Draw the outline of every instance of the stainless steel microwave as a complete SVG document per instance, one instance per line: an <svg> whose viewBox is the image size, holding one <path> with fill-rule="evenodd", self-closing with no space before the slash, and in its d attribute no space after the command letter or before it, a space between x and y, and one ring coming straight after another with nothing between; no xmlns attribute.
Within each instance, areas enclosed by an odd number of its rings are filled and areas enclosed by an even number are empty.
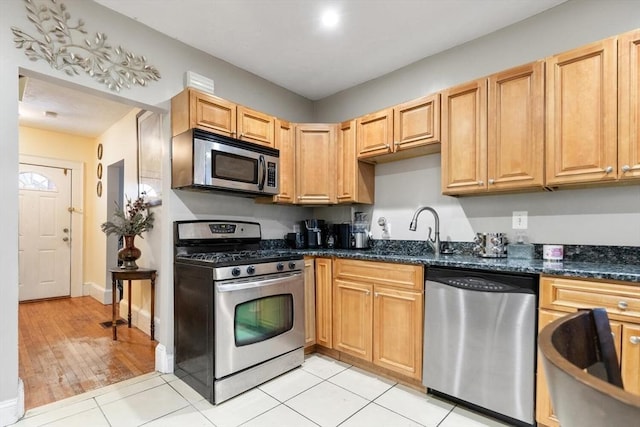
<svg viewBox="0 0 640 427"><path fill-rule="evenodd" d="M172 145L172 188L210 190L231 192L246 196L274 195L278 194L279 168L279 154L278 150L204 131L197 129L192 129L173 138Z"/></svg>

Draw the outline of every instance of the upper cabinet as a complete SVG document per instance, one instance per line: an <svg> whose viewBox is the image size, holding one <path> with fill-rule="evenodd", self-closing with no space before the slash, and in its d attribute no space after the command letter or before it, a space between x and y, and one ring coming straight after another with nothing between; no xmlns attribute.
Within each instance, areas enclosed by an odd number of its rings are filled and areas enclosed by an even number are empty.
<svg viewBox="0 0 640 427"><path fill-rule="evenodd" d="M610 38L548 58L546 64L546 111L547 115L546 136L546 185L551 186L565 184L614 181L617 177L617 69L616 38Z"/></svg>
<svg viewBox="0 0 640 427"><path fill-rule="evenodd" d="M441 161L442 187L443 194L455 195L483 191L487 190L486 173L487 119L487 79L482 79L447 89L442 94L442 157Z"/></svg>
<svg viewBox="0 0 640 427"><path fill-rule="evenodd" d="M640 29L620 36L618 42L618 106L618 172L620 180L640 179L640 68Z"/></svg>
<svg viewBox="0 0 640 427"><path fill-rule="evenodd" d="M374 165L367 163L361 162L357 160L356 133L356 121L352 120L340 124L338 130L337 153L337 203L356 203L371 204L374 202L375 184L375 174Z"/></svg>
<svg viewBox="0 0 640 427"><path fill-rule="evenodd" d="M296 184L296 204L336 204L336 124L315 124L297 124L295 128Z"/></svg>
<svg viewBox="0 0 640 427"><path fill-rule="evenodd" d="M357 119L357 135L358 158L362 160L380 162L395 160L433 153L439 151L440 133L440 94L434 94L414 100L361 117Z"/></svg>
<svg viewBox="0 0 640 427"><path fill-rule="evenodd" d="M203 93L193 89L188 88L179 94L172 98L171 104L172 112L172 135L175 136L189 129L196 128L215 133L274 148L275 122L275 117L250 109L215 96Z"/></svg>
<svg viewBox="0 0 640 427"><path fill-rule="evenodd" d="M442 130L442 193L450 195L477 194L500 191L521 191L527 189L543 189L544 176L544 63L540 61L497 73L486 79L481 79L443 91L442 100L443 125Z"/></svg>
<svg viewBox="0 0 640 427"><path fill-rule="evenodd" d="M279 150L280 154L279 163L279 194L273 197L273 201L278 203L289 204L295 203L295 137L292 125L287 121L276 119L275 148Z"/></svg>

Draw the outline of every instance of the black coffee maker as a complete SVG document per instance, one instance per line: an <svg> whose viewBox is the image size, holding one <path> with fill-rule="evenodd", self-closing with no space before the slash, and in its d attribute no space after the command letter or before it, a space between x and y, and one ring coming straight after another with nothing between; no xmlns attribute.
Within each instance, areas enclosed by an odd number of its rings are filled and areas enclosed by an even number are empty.
<svg viewBox="0 0 640 427"><path fill-rule="evenodd" d="M306 247L311 249L323 247L325 240L324 234L326 233L325 221L316 219L309 219L301 221L301 231L305 239L306 243Z"/></svg>

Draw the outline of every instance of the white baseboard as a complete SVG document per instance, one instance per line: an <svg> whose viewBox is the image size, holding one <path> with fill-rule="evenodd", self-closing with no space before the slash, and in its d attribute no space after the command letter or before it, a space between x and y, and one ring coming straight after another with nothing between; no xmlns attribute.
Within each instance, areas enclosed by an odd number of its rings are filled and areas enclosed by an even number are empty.
<svg viewBox="0 0 640 427"><path fill-rule="evenodd" d="M92 282L88 283L83 283L83 295L87 295L92 297L98 301L105 305L112 303L112 291L111 287L107 288L103 288L95 283Z"/></svg>
<svg viewBox="0 0 640 427"><path fill-rule="evenodd" d="M24 385L21 379L19 377L18 381L17 398L0 402L0 426L7 426L12 424L19 420L24 414Z"/></svg>
<svg viewBox="0 0 640 427"><path fill-rule="evenodd" d="M141 308L134 304L131 307L132 326L136 327L148 335L151 335L150 326L150 311ZM119 314L122 319L127 320L128 312L128 300L124 299L119 302ZM158 317L156 316L154 324L154 328L157 336L157 332L160 324Z"/></svg>
<svg viewBox="0 0 640 427"><path fill-rule="evenodd" d="M164 345L158 344L155 350L155 370L162 373L173 373L174 369L174 354L168 354Z"/></svg>

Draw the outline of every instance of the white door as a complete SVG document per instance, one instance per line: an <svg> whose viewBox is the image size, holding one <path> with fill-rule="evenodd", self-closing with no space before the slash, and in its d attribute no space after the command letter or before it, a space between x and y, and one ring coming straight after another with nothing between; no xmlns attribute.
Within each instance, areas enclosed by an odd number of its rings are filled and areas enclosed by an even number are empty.
<svg viewBox="0 0 640 427"><path fill-rule="evenodd" d="M21 301L70 295L71 212L68 210L71 205L71 169L41 166L21 163L19 171L19 300Z"/></svg>

